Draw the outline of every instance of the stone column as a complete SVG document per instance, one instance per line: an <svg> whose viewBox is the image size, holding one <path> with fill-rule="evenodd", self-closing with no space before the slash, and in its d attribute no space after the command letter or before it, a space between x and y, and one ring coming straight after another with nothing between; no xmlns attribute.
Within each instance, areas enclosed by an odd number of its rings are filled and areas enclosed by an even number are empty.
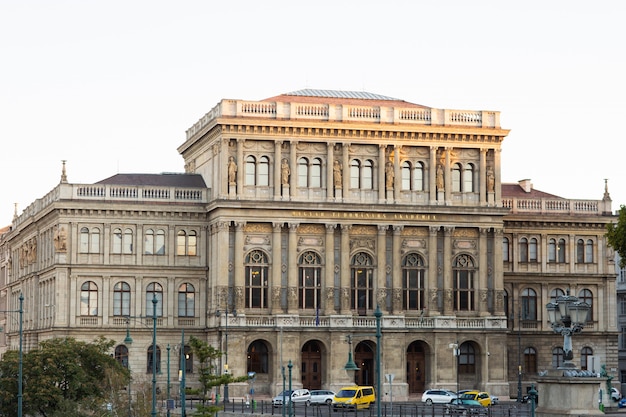
<svg viewBox="0 0 626 417"><path fill-rule="evenodd" d="M386 198L385 173L385 166L387 161L386 158L386 145L379 144L378 169L378 203L384 203Z"/></svg>
<svg viewBox="0 0 626 417"><path fill-rule="evenodd" d="M245 301L244 294L246 283L245 283L244 252L244 230L246 223L239 221L235 223L234 259L234 266L233 270L235 287L232 291L234 295L231 301L235 304L231 308L242 310L247 306L244 305ZM224 249L219 251L220 254L228 253L228 245ZM230 283L227 283L227 284L230 289ZM218 256L219 260L223 256ZM226 309L229 306L225 306Z"/></svg>
<svg viewBox="0 0 626 417"><path fill-rule="evenodd" d="M290 141L290 156L289 161L290 169L291 173L289 179L289 189L290 187L289 195L289 199L293 200L296 195L297 187L297 155L296 153L298 141Z"/></svg>
<svg viewBox="0 0 626 417"><path fill-rule="evenodd" d="M454 313L453 307L454 287L454 280L451 262L452 262L452 250L451 252L452 235L454 231L454 227L444 227L443 260L443 264L444 300L444 315L453 315Z"/></svg>
<svg viewBox="0 0 626 417"><path fill-rule="evenodd" d="M428 173L429 171L429 195L430 205L434 205L437 204L436 174L437 164L437 146L430 146L430 155Z"/></svg>
<svg viewBox="0 0 626 417"><path fill-rule="evenodd" d="M280 314L283 310L281 297L282 279L282 234L281 234L283 223L279 222L273 223L272 240L272 272L270 284L270 305L272 314Z"/></svg>
<svg viewBox="0 0 626 417"><path fill-rule="evenodd" d="M343 201L350 198L350 169L349 150L350 144L345 142L342 146L342 169L343 191L342 189L343 197Z"/></svg>
<svg viewBox="0 0 626 417"><path fill-rule="evenodd" d="M325 247L325 272L324 285L322 297L323 301L323 307L324 315L328 316L334 313L334 293L335 285L334 281L335 273L335 262L334 238L335 224L326 224Z"/></svg>
<svg viewBox="0 0 626 417"><path fill-rule="evenodd" d="M374 308L378 305L383 312L388 312L386 300L387 288L386 284L387 272L386 245L386 236L388 225L377 225L378 230L376 246L377 254L376 253L377 261L377 269L376 280L374 284L375 303Z"/></svg>
<svg viewBox="0 0 626 417"><path fill-rule="evenodd" d="M404 311L403 306L403 284L402 267L401 235L404 226L398 225L393 226L392 251L392 313L398 314Z"/></svg>
<svg viewBox="0 0 626 417"><path fill-rule="evenodd" d="M451 177L450 154L453 147L445 147L445 165L444 170L445 192L445 205L451 205L452 201L452 188L451 183L452 185Z"/></svg>
<svg viewBox="0 0 626 417"><path fill-rule="evenodd" d="M487 171L486 154L488 150L484 148L480 148L479 176L479 195L480 205L484 206L488 205L487 196L487 174L486 176Z"/></svg>
<svg viewBox="0 0 626 417"><path fill-rule="evenodd" d="M237 139L237 157L236 162L238 165L238 169L236 175L236 193L238 199L243 195L244 185L244 176L246 167L243 155L243 145L246 139Z"/></svg>
<svg viewBox="0 0 626 417"><path fill-rule="evenodd" d="M213 155L216 161L215 163L217 166L217 175L218 181L213 181L213 184L219 187L219 192L220 198L228 198L229 191L228 176L229 143L231 139L223 137L221 141L221 145L218 153ZM209 187L211 186L209 183Z"/></svg>
<svg viewBox="0 0 626 417"><path fill-rule="evenodd" d="M501 149L497 148L499 149L494 149L494 166L493 171L494 169L495 183L495 202L496 206L500 207L502 206L501 193Z"/></svg>
<svg viewBox="0 0 626 417"><path fill-rule="evenodd" d="M400 199L400 195L402 184L401 172L400 161L400 152L402 147L396 144L394 147L394 200L397 201ZM412 171L410 174L410 182L412 182Z"/></svg>
<svg viewBox="0 0 626 417"><path fill-rule="evenodd" d="M341 246L340 251L341 257L340 280L341 284L340 289L340 306L342 315L350 312L350 277L350 248L349 244L351 225L341 224Z"/></svg>
<svg viewBox="0 0 626 417"><path fill-rule="evenodd" d="M439 227L437 226L430 226L429 229L428 252L428 257L427 276L425 280L425 292L428 298L427 303L427 307L429 311L429 315L437 315L441 314L438 303L438 289L437 285L438 279L438 273L437 252L438 254L437 242Z"/></svg>
<svg viewBox="0 0 626 417"><path fill-rule="evenodd" d="M326 193L327 201L332 201L334 198L334 174L333 170L334 164L334 143L327 143L326 172Z"/></svg>
<svg viewBox="0 0 626 417"><path fill-rule="evenodd" d="M485 316L489 315L488 304L487 302L488 298L488 264L489 266L487 251L487 237L489 232L489 228L479 228L479 241L478 280L478 311L480 316Z"/></svg>
<svg viewBox="0 0 626 417"><path fill-rule="evenodd" d="M502 250L503 234L503 229L499 228L494 229L493 238L494 239L493 246L493 284L495 300L494 305L494 315L504 315L504 294L503 271L503 254Z"/></svg>
<svg viewBox="0 0 626 417"><path fill-rule="evenodd" d="M274 200L281 200L281 193L283 185L281 179L281 175L282 153L282 141L276 141L274 144L274 153L275 151L274 160Z"/></svg>
<svg viewBox="0 0 626 417"><path fill-rule="evenodd" d="M287 254L288 254L288 279L287 292L288 314L296 314L298 310L298 283L297 252L297 231L299 224L297 223L289 223L289 230Z"/></svg>

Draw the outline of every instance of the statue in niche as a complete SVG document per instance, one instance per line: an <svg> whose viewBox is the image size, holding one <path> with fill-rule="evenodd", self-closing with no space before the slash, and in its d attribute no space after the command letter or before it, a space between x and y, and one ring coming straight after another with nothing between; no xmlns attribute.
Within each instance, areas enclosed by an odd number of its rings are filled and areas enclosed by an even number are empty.
<svg viewBox="0 0 626 417"><path fill-rule="evenodd" d="M282 158L281 171L281 181L282 185L289 185L290 169L286 158Z"/></svg>
<svg viewBox="0 0 626 417"><path fill-rule="evenodd" d="M236 181L237 165L233 156L229 156L228 169L228 177L229 185L235 185Z"/></svg>
<svg viewBox="0 0 626 417"><path fill-rule="evenodd" d="M342 166L340 162L336 160L335 160L333 164L333 178L335 187L339 188L342 187Z"/></svg>
<svg viewBox="0 0 626 417"><path fill-rule="evenodd" d="M395 173L394 172L394 168L393 163L389 162L387 162L385 166L386 178L386 188L389 189L393 189Z"/></svg>
<svg viewBox="0 0 626 417"><path fill-rule="evenodd" d="M444 172L442 164L438 164L436 170L436 185L437 191L444 191Z"/></svg>
<svg viewBox="0 0 626 417"><path fill-rule="evenodd" d="M56 251L59 252L66 252L67 248L66 246L67 244L67 240L66 242L67 237L66 233L65 228L61 226L57 226L57 227L54 234L54 246Z"/></svg>
<svg viewBox="0 0 626 417"><path fill-rule="evenodd" d="M495 188L495 176L492 167L488 167L487 172L487 191L490 192L494 192Z"/></svg>

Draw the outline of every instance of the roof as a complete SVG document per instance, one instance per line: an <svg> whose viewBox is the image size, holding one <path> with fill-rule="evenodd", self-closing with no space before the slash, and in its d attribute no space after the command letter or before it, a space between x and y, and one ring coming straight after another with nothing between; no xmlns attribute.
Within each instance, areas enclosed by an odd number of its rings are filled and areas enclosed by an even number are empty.
<svg viewBox="0 0 626 417"><path fill-rule="evenodd" d="M563 199L563 197L558 196L532 188L530 184L530 188L527 192L520 183L502 183L502 197L511 198L532 198L530 199L538 198Z"/></svg>
<svg viewBox="0 0 626 417"><path fill-rule="evenodd" d="M407 102L403 100L382 95L363 91L321 90L323 89L302 89L262 100L261 101L295 102L302 103L351 104L393 106L427 108L429 107Z"/></svg>
<svg viewBox="0 0 626 417"><path fill-rule="evenodd" d="M206 185L201 175L197 174L177 173L162 173L160 174L117 174L96 183L97 184L122 185L147 186L187 187L192 188L206 188Z"/></svg>

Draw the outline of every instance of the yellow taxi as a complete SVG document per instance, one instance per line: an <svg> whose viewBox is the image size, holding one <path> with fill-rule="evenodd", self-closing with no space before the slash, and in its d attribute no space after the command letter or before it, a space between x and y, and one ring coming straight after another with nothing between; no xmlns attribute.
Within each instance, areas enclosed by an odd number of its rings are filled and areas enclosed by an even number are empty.
<svg viewBox="0 0 626 417"><path fill-rule="evenodd" d="M473 391L468 391L463 393L459 398L464 399L475 400L479 402L483 407L488 407L492 405L492 400L489 393L475 390Z"/></svg>

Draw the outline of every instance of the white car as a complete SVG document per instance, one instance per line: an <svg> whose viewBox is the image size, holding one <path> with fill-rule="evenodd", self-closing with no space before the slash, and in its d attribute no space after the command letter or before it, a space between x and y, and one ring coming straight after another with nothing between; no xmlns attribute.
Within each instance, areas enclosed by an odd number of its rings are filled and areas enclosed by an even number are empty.
<svg viewBox="0 0 626 417"><path fill-rule="evenodd" d="M457 394L451 391L443 389L432 389L426 391L423 393L421 401L427 404L427 405L431 405L435 403L442 403L440 404L450 403L452 400L457 398Z"/></svg>
<svg viewBox="0 0 626 417"><path fill-rule="evenodd" d="M617 388L613 387L611 389L611 398L615 401L619 401L622 397L621 393L620 392Z"/></svg>
<svg viewBox="0 0 626 417"><path fill-rule="evenodd" d="M335 392L328 390L310 390L310 396L311 394L310 403L313 404L325 404L330 405L332 402L335 395Z"/></svg>
<svg viewBox="0 0 626 417"><path fill-rule="evenodd" d="M311 404L311 395L309 389L298 389L294 390L286 390L280 393L272 399L272 403L273 407L281 407L283 404L283 397L285 401L285 404L289 404L291 401L294 405L299 404L303 404L307 406Z"/></svg>

